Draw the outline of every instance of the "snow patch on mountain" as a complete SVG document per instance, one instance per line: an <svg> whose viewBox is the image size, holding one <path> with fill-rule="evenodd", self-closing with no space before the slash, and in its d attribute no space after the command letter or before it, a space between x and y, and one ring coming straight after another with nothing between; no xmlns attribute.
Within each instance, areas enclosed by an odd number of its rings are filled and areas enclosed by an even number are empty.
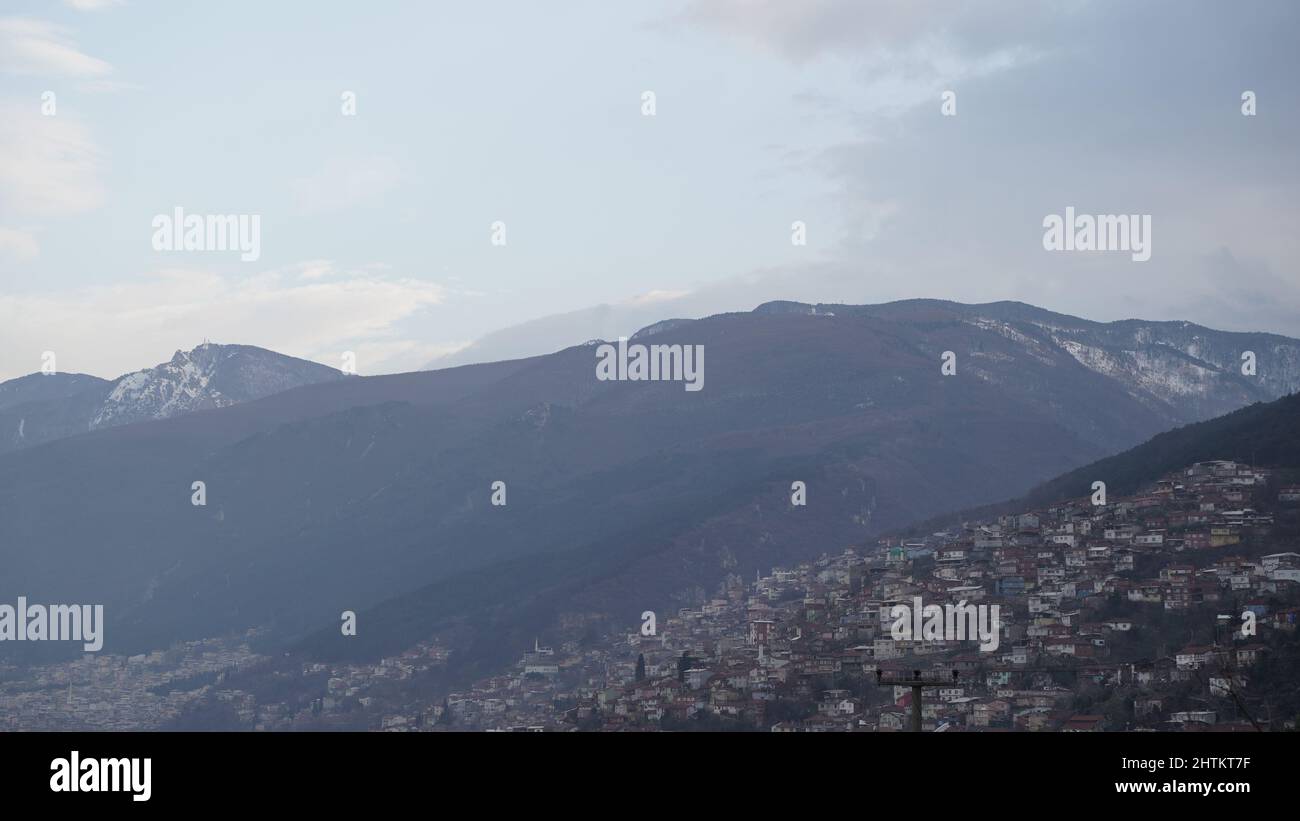
<svg viewBox="0 0 1300 821"><path fill-rule="evenodd" d="M1148 350L1139 350L1130 353L1135 366L1131 374L1133 381L1142 388L1162 398L1199 397L1209 394L1213 388L1219 375L1219 370L1186 359L1164 355Z"/></svg>
<svg viewBox="0 0 1300 821"><path fill-rule="evenodd" d="M200 409L221 407L235 404L209 385L218 360L203 349L217 346L205 345L188 352L178 351L170 362L124 376L115 385L91 421L90 428L94 429L144 419L163 419Z"/></svg>
<svg viewBox="0 0 1300 821"><path fill-rule="evenodd" d="M1022 332L1008 322L988 317L979 316L972 319L963 321L984 331L996 333L1020 345L1027 354L1046 365L1055 365L1056 361L1044 349L1044 344L1037 339Z"/></svg>
<svg viewBox="0 0 1300 821"><path fill-rule="evenodd" d="M1200 360L1202 347L1198 342L1181 346L1154 337L1150 329L1140 328L1133 334L1133 347L1116 349L1086 344L1078 340L1053 335L1053 340L1078 362L1093 371L1121 383L1133 396L1140 390L1167 402L1188 398L1203 398L1221 388L1223 373L1217 365Z"/></svg>
<svg viewBox="0 0 1300 821"><path fill-rule="evenodd" d="M1052 339L1078 362L1093 371L1105 376L1113 378L1120 378L1124 372L1124 364L1104 349L1087 345L1072 339L1063 339L1054 335Z"/></svg>
<svg viewBox="0 0 1300 821"><path fill-rule="evenodd" d="M303 385L340 377L340 373L331 368L248 346L227 346L205 343L189 351L177 351L169 362L119 377L88 423L91 430L146 420L163 419L197 411L225 407Z"/></svg>

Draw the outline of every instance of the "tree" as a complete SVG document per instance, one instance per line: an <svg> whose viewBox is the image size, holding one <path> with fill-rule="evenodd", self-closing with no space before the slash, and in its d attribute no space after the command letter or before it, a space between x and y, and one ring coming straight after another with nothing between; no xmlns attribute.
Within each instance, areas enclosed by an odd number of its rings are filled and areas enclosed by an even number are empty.
<svg viewBox="0 0 1300 821"><path fill-rule="evenodd" d="M644 681L646 674L646 664L644 654L639 654L636 665L635 680L637 683Z"/></svg>

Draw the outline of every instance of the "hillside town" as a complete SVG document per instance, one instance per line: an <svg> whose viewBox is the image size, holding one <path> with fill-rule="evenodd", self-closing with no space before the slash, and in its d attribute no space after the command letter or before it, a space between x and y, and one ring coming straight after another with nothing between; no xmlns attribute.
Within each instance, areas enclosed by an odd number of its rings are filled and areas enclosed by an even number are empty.
<svg viewBox="0 0 1300 821"><path fill-rule="evenodd" d="M1250 506L1270 485L1270 471L1230 461L1215 460L1164 477L1145 492L1103 504L1084 499L912 539L884 539L875 556L852 549L793 567L774 569L748 582L732 575L712 599L657 621L652 636L642 625L595 648L534 646L511 673L486 680L417 716L388 715L384 726L495 730L565 730L752 729L782 732L907 730L913 690L888 683L896 675L918 674L944 684L925 689L921 712L925 731L1121 729L1251 731L1263 720L1242 707L1255 668L1276 636L1293 639L1300 606L1300 551L1272 540L1273 517ZM997 650L983 653L974 641L895 637L884 611L918 597L927 602L1000 604L1001 632ZM1300 505L1300 486L1280 486L1271 500L1281 506ZM1100 709L1116 691L1126 695L1107 712ZM1081 694L1095 694L1090 708L1080 708ZM1276 728L1295 726L1292 714Z"/></svg>
<svg viewBox="0 0 1300 821"><path fill-rule="evenodd" d="M9 726L108 729L195 726L265 730L345 728L399 731L638 731L703 729L787 732L901 731L912 727L914 689L897 680L926 680L919 713L924 731L1246 731L1294 728L1295 715L1260 714L1251 691L1257 669L1279 643L1294 643L1300 604L1300 549L1276 532L1272 510L1300 509L1300 486L1279 484L1266 468L1215 460L1168 475L1137 495L1107 500L1085 498L911 538L892 538L744 579L731 574L711 598L671 613L644 612L641 623L597 640L536 641L511 670L438 695L428 683L447 661L447 649L434 639L373 664L333 664L297 659L271 661L249 649L256 632L132 658L93 655L0 682L0 703ZM998 607L993 641L898 629L894 608L921 604L945 607Z"/></svg>
<svg viewBox="0 0 1300 821"><path fill-rule="evenodd" d="M0 663L0 730L96 730L119 731L157 728L180 716L184 710L214 692L228 674L266 660L251 650L248 644L260 634L256 629L235 637L186 642L166 650L127 656L104 653L86 653L66 662L22 668L10 663Z"/></svg>

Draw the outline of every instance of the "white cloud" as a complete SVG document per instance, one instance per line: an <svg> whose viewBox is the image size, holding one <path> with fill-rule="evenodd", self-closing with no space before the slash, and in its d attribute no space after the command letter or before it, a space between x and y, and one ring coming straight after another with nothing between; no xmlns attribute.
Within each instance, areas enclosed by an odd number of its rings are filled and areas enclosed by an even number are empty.
<svg viewBox="0 0 1300 821"><path fill-rule="evenodd" d="M9 101L0 103L0 210L31 215L63 215L94 209L104 201L104 191L100 178L102 154L86 128L68 115L42 116L36 103L26 106Z"/></svg>
<svg viewBox="0 0 1300 821"><path fill-rule="evenodd" d="M314 259L298 262L275 269L268 273L278 276L285 275L301 280L320 280L340 273L332 261L327 259Z"/></svg>
<svg viewBox="0 0 1300 821"><path fill-rule="evenodd" d="M797 64L833 57L850 61L863 84L852 103L833 101L834 106L850 107L859 113L898 116L916 105L936 101L938 93L962 82L1030 64L1042 58L1044 29L1067 15L1081 3L1050 4L1035 0L1006 0L996 3L970 3L963 0L879 0L870 4L855 0L804 0L795 4L782 0L693 0L677 18L677 22L737 38Z"/></svg>
<svg viewBox="0 0 1300 821"><path fill-rule="evenodd" d="M623 304L638 305L646 305L665 302L672 302L688 295L690 291L682 290L654 289L650 291L635 295L625 300Z"/></svg>
<svg viewBox="0 0 1300 821"><path fill-rule="evenodd" d="M357 358L357 372L362 375L405 372L428 369L428 363L436 361L466 348L471 344L469 340L452 343L424 343L414 340L403 339L397 340L361 343L354 348Z"/></svg>
<svg viewBox="0 0 1300 821"><path fill-rule="evenodd" d="M292 184L299 210L304 213L317 213L339 211L352 207L370 205L380 202L383 195L397 186L402 177L396 162L387 157L361 157L357 158L339 158L331 160L318 172L312 176L295 180Z"/></svg>
<svg viewBox="0 0 1300 821"><path fill-rule="evenodd" d="M32 230L7 228L0 225L0 255L6 255L20 260L30 260L39 255L39 245Z"/></svg>
<svg viewBox="0 0 1300 821"><path fill-rule="evenodd" d="M75 9L82 11L96 11L124 4L124 0L64 0L65 4Z"/></svg>
<svg viewBox="0 0 1300 821"><path fill-rule="evenodd" d="M286 269L243 277L223 276L203 271L173 270L138 277L115 285L36 294L0 294L0 350L15 353L0 360L0 380L38 370L40 351L56 351L61 369L111 377L165 360L177 349L189 349L206 338L216 341L255 345L339 367L341 351L354 349L368 366L361 371L375 373L380 360L406 353L413 364L429 359L422 351L398 338L394 325L444 301L442 286L421 280L337 270L320 279L303 280ZM320 270L318 262L307 264L306 270ZM35 351L27 362L18 353Z"/></svg>
<svg viewBox="0 0 1300 821"><path fill-rule="evenodd" d="M21 75L89 80L103 79L112 72L111 64L86 54L68 37L65 28L49 22L27 18L0 18L0 71Z"/></svg>
<svg viewBox="0 0 1300 821"><path fill-rule="evenodd" d="M1047 21L1074 12L1083 2L1045 3L1040 0L1003 0L999 2L970 3L966 0L878 0L867 4L858 0L805 0L796 4L780 0L692 0L677 20L739 37L797 62L834 54L845 54L854 58L906 51L918 45L944 43L946 50L963 57L994 52L1035 37Z"/></svg>

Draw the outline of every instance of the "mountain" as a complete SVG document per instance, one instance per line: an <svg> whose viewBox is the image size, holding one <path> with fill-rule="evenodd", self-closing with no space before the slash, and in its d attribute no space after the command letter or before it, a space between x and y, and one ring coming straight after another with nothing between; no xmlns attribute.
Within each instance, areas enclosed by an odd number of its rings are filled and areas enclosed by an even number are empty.
<svg viewBox="0 0 1300 821"><path fill-rule="evenodd" d="M1158 435L1136 447L1072 471L1034 488L1026 498L1031 505L1088 495L1093 481L1105 480L1109 492L1128 496L1164 474L1197 462L1220 460L1238 461L1270 468L1300 469L1300 394L1292 394L1272 402L1255 404L1218 418L1181 427Z"/></svg>
<svg viewBox="0 0 1300 821"><path fill-rule="evenodd" d="M539 633L579 635L599 622L633 623L641 612L699 598L721 578L837 550L918 520L1023 494L1039 482L1135 445L1166 429L1300 388L1295 340L1260 334L1229 334L1180 323L1093 323L1014 303L972 306L932 300L869 306L767 304L753 311L662 323L637 337L643 344L704 346L703 390L689 392L681 381L602 381L596 378L597 346L579 345L546 356L427 372L320 382L221 409L89 433L0 456L0 598L105 603L108 650L132 651L264 624L279 647L297 641L317 655L365 657L402 648L436 631L447 636L463 669L500 664ZM1236 364L1245 345L1257 354L1259 377L1244 377ZM357 637L339 636L340 612L359 613ZM207 506L190 504L194 481L206 483ZM807 505L790 504L795 481L806 483ZM492 484L506 483L507 505L492 505ZM956 355L956 375L940 372L945 351Z"/></svg>
<svg viewBox="0 0 1300 821"><path fill-rule="evenodd" d="M938 311L955 311L963 323L1016 340L1031 357L1048 357L1064 352L1088 370L1119 383L1131 397L1162 416L1182 422L1198 421L1221 415L1249 403L1275 399L1300 387L1300 342L1276 334L1222 332L1188 322L1129 320L1101 324L1011 301L975 306L925 300L890 303L878 306L800 306L800 310L850 312L854 314L887 318L910 314L928 304ZM1243 353L1255 354L1255 375L1248 376L1242 373Z"/></svg>
<svg viewBox="0 0 1300 821"><path fill-rule="evenodd" d="M907 300L879 305L853 306L776 301L759 306L754 313L836 313L889 318L929 307L956 312L962 320L999 333L1019 335L1033 349L1053 348L1067 353L1089 369L1124 383L1132 395L1147 403L1156 403L1173 419L1185 422L1216 416L1253 401L1264 401L1281 395L1300 376L1300 349L1292 339L1274 334L1225 332L1182 321L1125 320L1107 323L1094 322L1016 302L1002 302L972 306L937 300ZM684 299L600 306L537 320L497 331L462 349L428 363L429 369L508 359L568 347L579 342L585 329L594 329L603 338L653 334L662 325L696 321L692 319L652 320L652 314L666 305L689 310L697 305ZM1247 379L1241 372L1241 354L1247 350L1257 354L1256 375ZM624 330L641 326L636 335Z"/></svg>
<svg viewBox="0 0 1300 821"><path fill-rule="evenodd" d="M109 380L83 374L55 373L51 374L35 373L0 383L0 410L33 402L63 399L94 390L106 388L111 384Z"/></svg>
<svg viewBox="0 0 1300 821"><path fill-rule="evenodd" d="M954 512L912 525L905 533L930 532L965 519L990 518L1003 513L1040 508L1065 500L1089 497L1094 481L1105 481L1108 495L1130 495L1166 474L1198 462L1225 460L1289 471L1300 471L1300 394L1292 394L1272 402L1254 404L1217 418L1187 425L1159 434L1140 445L1073 470L1036 486L1023 496L977 509Z"/></svg>
<svg viewBox="0 0 1300 821"><path fill-rule="evenodd" d="M200 410L220 408L264 397L294 387L342 378L342 374L335 369L250 346L205 343L188 352L178 350L169 362L122 376L111 381L78 374L33 374L0 383L0 453L107 427L168 418Z"/></svg>

